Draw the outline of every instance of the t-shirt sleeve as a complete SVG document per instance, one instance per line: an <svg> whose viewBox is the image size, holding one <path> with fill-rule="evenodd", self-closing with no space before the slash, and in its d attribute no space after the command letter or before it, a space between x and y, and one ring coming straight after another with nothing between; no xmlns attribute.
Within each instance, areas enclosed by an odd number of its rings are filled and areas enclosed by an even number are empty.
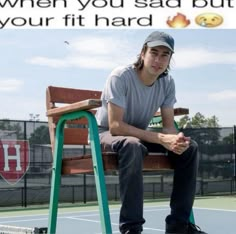
<svg viewBox="0 0 236 234"><path fill-rule="evenodd" d="M125 90L125 86L124 79L120 76L112 74L107 81L106 86L104 97L107 103L110 102L120 107L124 108L126 107Z"/></svg>
<svg viewBox="0 0 236 234"><path fill-rule="evenodd" d="M173 79L170 75L169 77L169 81L167 86L166 87L166 92L165 92L166 94L165 99L161 106L162 107L173 107L177 100L176 99L175 84Z"/></svg>

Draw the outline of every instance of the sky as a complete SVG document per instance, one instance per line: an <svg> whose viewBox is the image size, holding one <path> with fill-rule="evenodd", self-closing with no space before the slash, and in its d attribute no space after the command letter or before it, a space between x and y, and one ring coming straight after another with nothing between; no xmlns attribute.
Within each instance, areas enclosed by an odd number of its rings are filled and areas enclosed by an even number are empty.
<svg viewBox="0 0 236 234"><path fill-rule="evenodd" d="M102 90L107 77L116 66L131 64L136 60L145 39L155 29L82 29L78 30L72 29L2 29L0 33L0 119L23 120L30 120L30 114L39 115L39 121L47 121L46 112L46 88L51 85L84 89ZM189 108L191 117L199 112L207 118L215 116L219 119L220 127L230 127L236 124L236 30L222 29L213 30L209 29L171 29L169 30L162 30L172 35L175 40L175 53L171 62L171 74L175 81L177 102L174 106Z"/></svg>

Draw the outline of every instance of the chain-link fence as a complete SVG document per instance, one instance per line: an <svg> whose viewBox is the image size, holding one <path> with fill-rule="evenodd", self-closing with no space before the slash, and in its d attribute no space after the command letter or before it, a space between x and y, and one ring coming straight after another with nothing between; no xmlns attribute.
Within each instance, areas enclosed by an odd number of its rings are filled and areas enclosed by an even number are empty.
<svg viewBox="0 0 236 234"><path fill-rule="evenodd" d="M52 165L52 156L47 122L28 121L0 120L0 206L26 206L34 204L48 204L50 196L51 171ZM189 136L197 142L199 146L199 151L200 161L197 188L197 195L226 194L235 193L235 162L236 126L229 128L214 128L184 129L185 134ZM96 192L94 178L90 173L85 175L79 175L63 176L61 180L60 201L70 203L79 202L96 201ZM147 199L153 199L161 197L169 197L172 189L173 171L165 171L158 175L149 172L144 174L144 197ZM119 200L119 190L118 175L109 173L106 177L108 196L110 200ZM90 150L80 146L64 148L64 156L72 156ZM23 145L18 155L17 148L13 145L19 145L26 140L28 147ZM16 170L17 166L22 170L18 173L11 173L11 170ZM24 163L17 165L17 154ZM8 166L5 165L8 160ZM9 148L5 145L9 144Z"/></svg>

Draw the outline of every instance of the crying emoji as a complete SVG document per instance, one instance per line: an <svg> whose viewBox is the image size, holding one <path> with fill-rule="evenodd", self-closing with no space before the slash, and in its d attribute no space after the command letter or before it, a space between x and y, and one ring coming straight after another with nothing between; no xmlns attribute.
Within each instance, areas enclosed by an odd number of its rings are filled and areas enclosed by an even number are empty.
<svg viewBox="0 0 236 234"><path fill-rule="evenodd" d="M198 15L195 19L196 24L197 24L202 27L211 28L217 27L223 23L223 17L218 14L214 13L205 13Z"/></svg>

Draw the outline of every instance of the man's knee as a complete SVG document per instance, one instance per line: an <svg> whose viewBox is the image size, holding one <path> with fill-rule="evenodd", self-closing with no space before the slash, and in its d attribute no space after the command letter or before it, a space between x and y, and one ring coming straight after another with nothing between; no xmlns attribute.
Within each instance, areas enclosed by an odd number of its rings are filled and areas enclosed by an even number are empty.
<svg viewBox="0 0 236 234"><path fill-rule="evenodd" d="M196 141L192 140L191 139L190 145L186 152L185 151L186 158L190 158L188 159L192 158L194 161L198 161L199 160L198 147L198 143Z"/></svg>
<svg viewBox="0 0 236 234"><path fill-rule="evenodd" d="M146 153L147 149L146 148L141 142L138 138L134 137L126 137L124 141L122 149L120 153L129 152L130 154L134 154L134 155L138 154L142 154Z"/></svg>
<svg viewBox="0 0 236 234"><path fill-rule="evenodd" d="M120 166L130 167L130 170L132 167L137 169L138 171L142 166L144 157L147 152L147 148L142 144L138 138L132 137L127 137L124 142L123 145L122 149L119 152L119 160Z"/></svg>
<svg viewBox="0 0 236 234"><path fill-rule="evenodd" d="M196 141L192 140L191 139L189 148L193 151L198 151L198 143Z"/></svg>

